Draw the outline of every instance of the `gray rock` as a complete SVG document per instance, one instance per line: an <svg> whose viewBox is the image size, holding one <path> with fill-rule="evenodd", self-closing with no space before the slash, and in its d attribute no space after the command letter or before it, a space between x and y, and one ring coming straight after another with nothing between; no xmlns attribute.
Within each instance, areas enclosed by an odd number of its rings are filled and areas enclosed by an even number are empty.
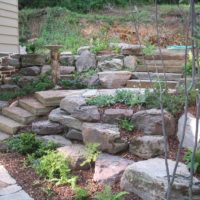
<svg viewBox="0 0 200 200"><path fill-rule="evenodd" d="M73 96L68 96L62 100L60 104L60 108L64 110L69 113L73 113L74 111L78 109L82 106L86 105L85 99L82 97L78 95L71 95Z"/></svg>
<svg viewBox="0 0 200 200"><path fill-rule="evenodd" d="M60 66L60 74L62 75L71 74L75 71L75 67L71 66Z"/></svg>
<svg viewBox="0 0 200 200"><path fill-rule="evenodd" d="M10 135L9 135L0 131L0 142L5 140L9 138L10 137L12 136Z"/></svg>
<svg viewBox="0 0 200 200"><path fill-rule="evenodd" d="M161 110L157 109L149 109L151 110L147 110L136 112L137 113L133 114L132 119L133 123L137 126L137 129L144 131L144 134L147 135L163 135L162 126L162 121ZM165 127L166 133L168 133L168 135L174 135L176 130L176 126L174 117L168 112L166 111L164 111L164 115Z"/></svg>
<svg viewBox="0 0 200 200"><path fill-rule="evenodd" d="M64 137L60 135L45 135L47 136L43 136L39 138L48 142L53 142L59 145L60 147L63 146L71 145L73 143L69 140L68 140Z"/></svg>
<svg viewBox="0 0 200 200"><path fill-rule="evenodd" d="M3 84L5 85L0 85L0 92L7 91L13 91L13 92L19 89L19 87L17 85L13 84Z"/></svg>
<svg viewBox="0 0 200 200"><path fill-rule="evenodd" d="M133 114L133 110L129 109L106 109L104 112L103 116L102 117L103 122L108 123L119 123L120 120L124 118L130 118Z"/></svg>
<svg viewBox="0 0 200 200"><path fill-rule="evenodd" d="M112 55L100 55L96 57L98 62L103 62L107 60L118 59L122 60L123 58L124 60L124 56L122 55L110 54Z"/></svg>
<svg viewBox="0 0 200 200"><path fill-rule="evenodd" d="M51 67L50 65L45 65L43 66L42 66L41 70L41 74L44 74L51 73L52 68Z"/></svg>
<svg viewBox="0 0 200 200"><path fill-rule="evenodd" d="M119 156L114 156L107 154L101 154L98 158L95 163L95 170L93 178L94 181L103 184L107 184L112 185L119 181L123 173L128 166L128 165L133 164L133 161L126 159L123 158Z"/></svg>
<svg viewBox="0 0 200 200"><path fill-rule="evenodd" d="M137 63L137 58L134 56L126 56L124 59L124 67L130 70L131 71L135 71Z"/></svg>
<svg viewBox="0 0 200 200"><path fill-rule="evenodd" d="M74 110L74 112L72 114L73 117L78 119L82 121L91 122L95 122L100 121L100 113L97 106L83 106L78 109Z"/></svg>
<svg viewBox="0 0 200 200"><path fill-rule="evenodd" d="M127 149L127 144L120 140L120 133L118 127L115 125L108 124L94 123L83 123L82 134L84 143L96 143L100 144L100 148L101 150L106 152L115 154L116 153L123 151Z"/></svg>
<svg viewBox="0 0 200 200"><path fill-rule="evenodd" d="M54 122L58 122L64 126L65 127L71 128L79 130L82 130L82 122L79 120L69 115L64 111L59 108L56 109L51 111L51 113L49 115L49 120L53 121Z"/></svg>
<svg viewBox="0 0 200 200"><path fill-rule="evenodd" d="M191 114L192 113L187 113L187 120L186 125L185 134L183 142L183 147L188 148L194 148L195 143L196 125L196 117ZM179 142L181 141L184 133L184 128L185 114L183 114L178 121L178 127L177 134ZM198 146L200 146L200 128L198 131L198 137L197 142L198 140ZM199 126L200 125L200 121L199 120L198 124L199 122Z"/></svg>
<svg viewBox="0 0 200 200"><path fill-rule="evenodd" d="M4 66L13 66L17 68L21 67L20 66L20 63L19 58L14 58L7 56L9 57L6 57L2 58L2 60L1 65Z"/></svg>
<svg viewBox="0 0 200 200"><path fill-rule="evenodd" d="M24 75L25 76L38 76L41 72L41 67L35 66L31 66L33 67L27 67L23 68L20 70L20 74Z"/></svg>
<svg viewBox="0 0 200 200"><path fill-rule="evenodd" d="M45 57L41 55L33 54L29 54L25 55L21 55L21 63L22 67L31 66L41 66L45 64Z"/></svg>
<svg viewBox="0 0 200 200"><path fill-rule="evenodd" d="M75 60L73 55L61 55L60 57L60 61L61 65L68 66L73 66L75 64Z"/></svg>
<svg viewBox="0 0 200 200"><path fill-rule="evenodd" d="M18 83L17 81L18 86L23 87L25 85L30 84L34 81L38 80L38 77L36 76L21 76L18 81Z"/></svg>
<svg viewBox="0 0 200 200"><path fill-rule="evenodd" d="M59 148L56 150L60 153L70 162L71 168L76 170L83 169L88 169L89 167L89 165L80 166L87 158L86 157L86 151L84 145L76 144L72 144L74 145L71 145Z"/></svg>
<svg viewBox="0 0 200 200"><path fill-rule="evenodd" d="M8 107L9 103L6 101L0 101L0 113L1 113L3 108L6 107Z"/></svg>
<svg viewBox="0 0 200 200"><path fill-rule="evenodd" d="M70 128L69 130L65 135L66 138L69 139L74 140L83 141L82 132L79 130L74 129Z"/></svg>
<svg viewBox="0 0 200 200"><path fill-rule="evenodd" d="M147 159L161 155L165 154L164 153L164 137L162 136L142 136L140 137L136 137L130 142L129 149L130 153L137 156L141 158Z"/></svg>
<svg viewBox="0 0 200 200"><path fill-rule="evenodd" d="M85 71L90 69L92 68L96 68L96 60L95 55L91 54L89 51L85 50L85 52L84 50L78 58L77 57L76 64L76 70L79 72Z"/></svg>
<svg viewBox="0 0 200 200"><path fill-rule="evenodd" d="M41 121L37 121L32 123L32 131L37 134L40 135L53 135L63 133L64 130L63 125L62 125L58 123L52 122L48 120L45 120Z"/></svg>
<svg viewBox="0 0 200 200"><path fill-rule="evenodd" d="M128 80L131 78L132 74L131 72L125 71L117 71L115 72L111 71L109 72L100 72L98 73L99 77L100 84L105 88L111 89L114 88L122 88L126 85Z"/></svg>
<svg viewBox="0 0 200 200"><path fill-rule="evenodd" d="M88 51L92 48L89 46L84 46L80 47L77 51L77 54L80 55L85 51Z"/></svg>
<svg viewBox="0 0 200 200"><path fill-rule="evenodd" d="M101 71L119 71L123 69L123 61L120 59L113 59L111 60L106 60L102 62L99 62L98 65L98 69Z"/></svg>
<svg viewBox="0 0 200 200"><path fill-rule="evenodd" d="M160 158L153 159L148 159L150 160L136 162L131 165L127 167L121 179L121 189L136 194L144 200L156 200L165 199L165 195L167 191L168 182L167 179L167 174L166 169L165 160ZM188 200L188 192L190 180L190 174L188 170L186 165L180 162L177 169L176 175L172 189L172 193L171 200ZM194 177L193 188L193 200L197 200L200 199L200 188L198 184L200 183L198 179ZM168 160L169 168L169 174L172 175L175 165L175 161Z"/></svg>

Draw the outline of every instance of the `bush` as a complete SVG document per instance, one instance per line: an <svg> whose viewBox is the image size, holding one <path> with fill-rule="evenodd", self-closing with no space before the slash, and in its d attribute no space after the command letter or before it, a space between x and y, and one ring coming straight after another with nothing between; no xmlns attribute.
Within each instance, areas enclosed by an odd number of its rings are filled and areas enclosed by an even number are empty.
<svg viewBox="0 0 200 200"><path fill-rule="evenodd" d="M68 183L72 185L76 185L75 184L77 177L75 177L71 176L70 172L71 172L68 161L60 154L55 152L48 152L47 155L44 156L40 159L38 164L34 166L35 169L37 173L41 176L46 178L51 181L55 182L58 184L64 184Z"/></svg>
<svg viewBox="0 0 200 200"><path fill-rule="evenodd" d="M74 192L75 190L76 195L75 196L75 200L86 200L89 195L87 190L79 187L75 187Z"/></svg>
<svg viewBox="0 0 200 200"><path fill-rule="evenodd" d="M119 124L120 128L124 129L125 130L130 132L134 130L135 128L135 126L133 122L129 119L125 118L125 119L120 120Z"/></svg>

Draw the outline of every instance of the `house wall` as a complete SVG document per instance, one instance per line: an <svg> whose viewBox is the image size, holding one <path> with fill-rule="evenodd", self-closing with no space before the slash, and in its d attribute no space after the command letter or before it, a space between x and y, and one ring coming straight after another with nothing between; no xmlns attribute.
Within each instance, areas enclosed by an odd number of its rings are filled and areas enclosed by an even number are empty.
<svg viewBox="0 0 200 200"><path fill-rule="evenodd" d="M18 0L0 0L0 53L19 53L19 42L18 23Z"/></svg>

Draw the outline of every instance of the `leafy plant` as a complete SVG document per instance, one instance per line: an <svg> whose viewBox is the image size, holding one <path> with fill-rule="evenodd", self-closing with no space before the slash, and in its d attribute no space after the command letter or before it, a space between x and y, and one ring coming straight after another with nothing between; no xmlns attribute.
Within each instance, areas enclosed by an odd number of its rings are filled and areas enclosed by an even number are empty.
<svg viewBox="0 0 200 200"><path fill-rule="evenodd" d="M147 42L149 41L145 42L145 48L143 49L143 53L145 56L149 56L153 55L156 49L155 45L153 45L149 42Z"/></svg>
<svg viewBox="0 0 200 200"><path fill-rule="evenodd" d="M74 192L75 190L76 195L75 196L75 200L83 200L87 199L87 198L89 195L87 190L79 187L75 187Z"/></svg>
<svg viewBox="0 0 200 200"><path fill-rule="evenodd" d="M91 165L92 164L95 162L98 157L100 153L99 148L100 144L94 143L90 143L86 145L85 154L86 159L82 164L81 162L81 166L83 166L87 164Z"/></svg>
<svg viewBox="0 0 200 200"><path fill-rule="evenodd" d="M135 126L133 122L129 119L125 118L125 119L120 120L119 124L120 128L124 129L125 130L130 132L134 130L135 128Z"/></svg>
<svg viewBox="0 0 200 200"><path fill-rule="evenodd" d="M92 47L91 51L96 54L97 53L108 48L108 41L106 39L102 39L98 38L93 42L93 49Z"/></svg>
<svg viewBox="0 0 200 200"><path fill-rule="evenodd" d="M115 100L113 96L109 95L101 95L99 96L87 99L86 102L88 105L96 105L100 107L109 106L115 104Z"/></svg>
<svg viewBox="0 0 200 200"><path fill-rule="evenodd" d="M195 173L200 170L200 148L197 148L196 151L194 158L193 169ZM186 161L188 169L191 170L192 166L192 158L193 150L190 149L189 148L185 154L183 159Z"/></svg>
<svg viewBox="0 0 200 200"><path fill-rule="evenodd" d="M63 88L68 89L83 89L87 87L85 84L80 81L76 79L74 80L60 80L60 83L59 83Z"/></svg>
<svg viewBox="0 0 200 200"><path fill-rule="evenodd" d="M35 169L37 173L41 176L46 178L51 181L55 182L58 184L65 184L67 183L72 184L76 181L77 177L75 177L71 176L70 172L71 172L68 161L60 154L56 152L50 151L47 154L40 159L38 164L34 166Z"/></svg>
<svg viewBox="0 0 200 200"><path fill-rule="evenodd" d="M126 192L120 192L116 194L112 193L111 187L107 186L106 186L104 190L104 191L101 192L97 192L94 198L97 200L124 200L125 195L129 194Z"/></svg>

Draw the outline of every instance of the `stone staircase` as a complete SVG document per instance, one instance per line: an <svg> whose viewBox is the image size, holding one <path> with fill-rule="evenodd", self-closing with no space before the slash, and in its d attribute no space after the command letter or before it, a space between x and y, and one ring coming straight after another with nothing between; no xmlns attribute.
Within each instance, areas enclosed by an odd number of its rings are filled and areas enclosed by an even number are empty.
<svg viewBox="0 0 200 200"><path fill-rule="evenodd" d="M136 68L136 70L133 74L133 79L128 81L127 82L127 87L132 88L150 88L155 87L155 85L159 79L161 83L166 83L166 86L170 89L175 89L183 76L183 67L185 60L185 53L182 51L170 51L172 52L165 50L167 51L162 51L162 56L160 56L159 52L152 56L146 56L145 58L139 57L138 60L138 64Z"/></svg>
<svg viewBox="0 0 200 200"><path fill-rule="evenodd" d="M64 98L66 94L66 91L61 90L55 91L50 90L52 91L37 92L33 97L28 97L18 100L19 101L15 105L10 107L6 107L2 109L2 113L0 115L0 135L7 134L16 134L19 129L28 125L32 122L39 117L47 115L52 109L58 106L62 98Z"/></svg>

